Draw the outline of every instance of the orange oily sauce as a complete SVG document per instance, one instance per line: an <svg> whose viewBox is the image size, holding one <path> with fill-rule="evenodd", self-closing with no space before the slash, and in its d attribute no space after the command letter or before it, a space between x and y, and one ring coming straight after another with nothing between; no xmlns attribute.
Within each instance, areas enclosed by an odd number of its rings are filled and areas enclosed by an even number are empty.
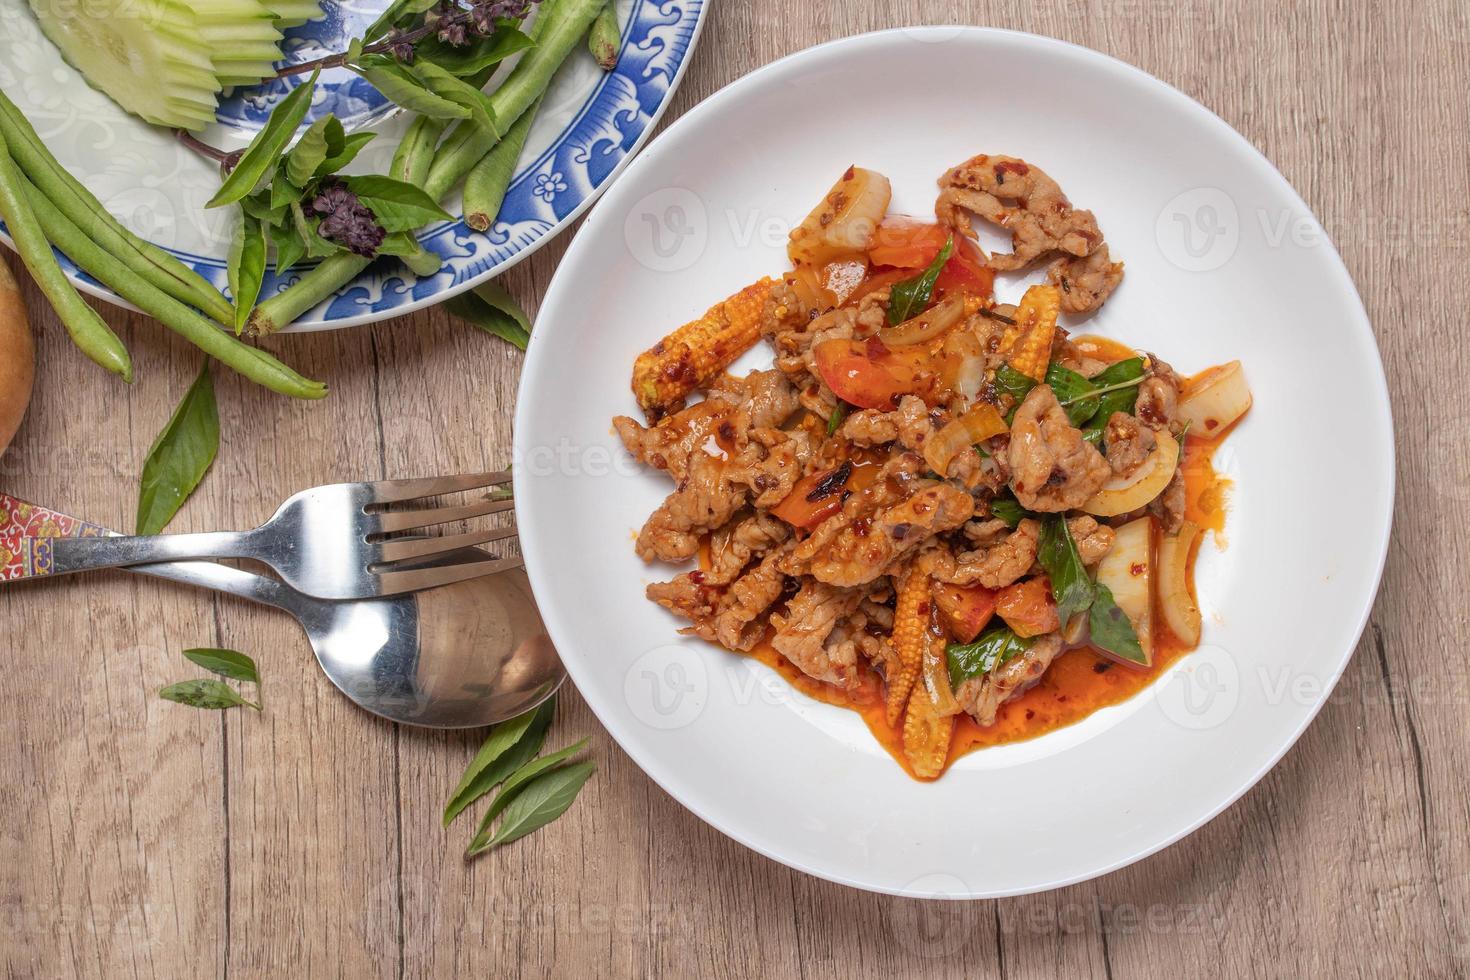
<svg viewBox="0 0 1470 980"><path fill-rule="evenodd" d="M1139 693L1191 649L1171 634L1155 611L1153 664L1147 668L1126 666L1105 657L1087 645L1062 652L1034 686L1000 706L994 724L983 729L966 713L957 716L944 771L961 756L982 748L1032 739L1078 722L1102 708L1116 705ZM747 655L774 669L795 688L813 699L858 712L877 740L912 778L929 782L912 771L903 751L902 720L891 726L886 719L884 681L874 670L864 670L856 688L850 691L810 678L771 646L768 636ZM1218 536L1224 527L1229 481L1215 472L1211 459L1234 425L1206 439L1187 433L1182 464L1186 486L1186 518ZM1094 355L1110 361L1136 355L1131 350L1107 341L1111 349ZM1198 548L1189 558L1189 591L1196 596L1193 575Z"/></svg>

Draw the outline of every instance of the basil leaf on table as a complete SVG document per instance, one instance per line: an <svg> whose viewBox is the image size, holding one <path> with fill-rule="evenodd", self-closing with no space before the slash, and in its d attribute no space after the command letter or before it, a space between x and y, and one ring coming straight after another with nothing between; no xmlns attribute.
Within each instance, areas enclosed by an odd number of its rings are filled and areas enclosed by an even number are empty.
<svg viewBox="0 0 1470 980"><path fill-rule="evenodd" d="M183 651L183 656L199 666L211 672L227 678L239 681L260 684L260 679L255 661L246 655L235 650L211 648L196 648Z"/></svg>
<svg viewBox="0 0 1470 980"><path fill-rule="evenodd" d="M241 334L258 299L264 280L267 257L266 232L258 220L243 212L229 251L227 277L234 304L236 336Z"/></svg>
<svg viewBox="0 0 1470 980"><path fill-rule="evenodd" d="M328 131L332 123L336 123L339 134L341 129L341 123L330 115L317 120L309 127L286 156L284 170L287 179L295 188L304 188L327 158L329 151ZM338 134L339 148L341 138Z"/></svg>
<svg viewBox="0 0 1470 980"><path fill-rule="evenodd" d="M1060 402L1064 404L1064 410L1072 426L1080 426L1097 413L1100 397L1087 397L1099 387L1084 376L1061 365L1053 362L1047 367L1046 382Z"/></svg>
<svg viewBox="0 0 1470 980"><path fill-rule="evenodd" d="M589 739L584 738L578 742L550 755L534 760L515 772L506 781L482 819L478 830L467 850L467 855L472 856L488 848L491 835L491 827L496 817L507 807L520 789L540 774L557 766L582 750L589 743Z"/></svg>
<svg viewBox="0 0 1470 980"><path fill-rule="evenodd" d="M198 708L217 710L243 706L247 706L259 711L262 706L246 699L224 682L206 679L181 682L166 686L159 691L159 696L166 700Z"/></svg>
<svg viewBox="0 0 1470 980"><path fill-rule="evenodd" d="M530 339L530 320L504 287L495 282L490 282L451 299L445 305L446 311L486 332L502 338L522 350L526 350Z"/></svg>
<svg viewBox="0 0 1470 980"><path fill-rule="evenodd" d="M535 757L541 746L555 710L554 696L538 707L494 727L489 736L467 769L444 811L443 823L446 827L466 808L494 788Z"/></svg>
<svg viewBox="0 0 1470 980"><path fill-rule="evenodd" d="M1037 561L1048 575L1060 622L1064 625L1075 615L1089 609L1094 599L1094 586L1086 571L1064 517L1054 513L1044 520L1038 546Z"/></svg>
<svg viewBox="0 0 1470 980"><path fill-rule="evenodd" d="M935 283L953 251L953 237L951 234L930 265L917 277L896 283L891 288L887 318L890 325L897 325L924 311L929 304Z"/></svg>
<svg viewBox="0 0 1470 980"><path fill-rule="evenodd" d="M1025 652L1033 643L1033 639L1020 637L1007 626L1000 626L991 629L969 644L951 644L946 649L951 688L957 690L967 680L987 674L1011 659Z"/></svg>
<svg viewBox="0 0 1470 980"><path fill-rule="evenodd" d="M264 179L273 173L277 164L309 109L319 70L309 80L296 88L276 106L263 128L258 132L218 191L205 207L213 208L237 202L254 192Z"/></svg>
<svg viewBox="0 0 1470 980"><path fill-rule="evenodd" d="M216 458L219 445L219 423L217 406L210 370L210 362L207 358L203 368L151 448L143 467L135 533L142 535L154 535L162 531L196 488Z"/></svg>
<svg viewBox="0 0 1470 980"><path fill-rule="evenodd" d="M504 813L500 826L489 840L482 843L476 853L515 841L545 826L558 818L571 806L584 784L597 768L594 763L584 762L553 769L534 778L512 798Z"/></svg>
<svg viewBox="0 0 1470 980"><path fill-rule="evenodd" d="M1116 603L1111 590L1106 586L1099 583L1094 586L1095 596L1089 615L1090 640L1093 645L1145 668L1151 664L1151 658L1144 653L1131 621Z"/></svg>
<svg viewBox="0 0 1470 980"><path fill-rule="evenodd" d="M412 184L384 176L352 176L344 179L348 189L357 196L362 205L371 210L378 223L388 233L414 230L435 221L449 220L450 215L422 189Z"/></svg>

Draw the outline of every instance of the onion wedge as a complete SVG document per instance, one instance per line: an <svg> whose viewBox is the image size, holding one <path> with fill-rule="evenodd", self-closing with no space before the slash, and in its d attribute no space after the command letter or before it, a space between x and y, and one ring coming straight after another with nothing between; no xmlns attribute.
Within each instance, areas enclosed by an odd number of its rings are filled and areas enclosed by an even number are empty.
<svg viewBox="0 0 1470 980"><path fill-rule="evenodd" d="M952 296L943 300L930 309L895 326L879 329L877 336L889 347L912 345L934 339L962 320L964 315L964 302L961 297Z"/></svg>
<svg viewBox="0 0 1470 980"><path fill-rule="evenodd" d="M1186 520L1175 534L1162 536L1158 548L1158 565L1155 577L1155 587L1158 593L1159 609L1164 623L1180 641L1190 646L1198 645L1201 633L1201 617L1199 609L1188 588L1189 555L1200 532L1199 526Z"/></svg>
<svg viewBox="0 0 1470 980"><path fill-rule="evenodd" d="M934 472L942 477L947 476L948 468L954 457L968 447L1008 431L1004 420L994 406L987 403L980 403L946 425L926 441L923 450L926 461Z"/></svg>
<svg viewBox="0 0 1470 980"><path fill-rule="evenodd" d="M1089 514L1100 517L1109 517L1130 513L1145 506L1157 497L1167 487L1177 468L1179 456L1179 444L1166 429L1156 432L1156 444L1149 456L1134 472L1126 477L1116 477L1107 483L1091 498L1084 503L1081 509Z"/></svg>
<svg viewBox="0 0 1470 980"><path fill-rule="evenodd" d="M1150 585L1153 571L1151 555L1151 517L1144 516L1117 528L1113 546L1098 564L1096 581L1110 590L1117 605L1132 623L1144 656L1152 663L1152 592ZM1119 660L1129 666L1136 667L1141 665Z"/></svg>
<svg viewBox="0 0 1470 980"><path fill-rule="evenodd" d="M1211 439L1237 421L1252 405L1252 397L1241 364L1238 360L1210 368L1191 378L1185 383L1177 408L1179 417L1189 421L1192 433Z"/></svg>

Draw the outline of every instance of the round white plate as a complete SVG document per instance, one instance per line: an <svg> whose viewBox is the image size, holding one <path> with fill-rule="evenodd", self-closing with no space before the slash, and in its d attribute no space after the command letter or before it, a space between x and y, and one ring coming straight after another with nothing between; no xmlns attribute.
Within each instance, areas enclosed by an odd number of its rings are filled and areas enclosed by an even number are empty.
<svg viewBox="0 0 1470 980"><path fill-rule="evenodd" d="M438 223L419 232L421 244L445 260L439 273L418 278L393 259L381 260L289 328L301 331L357 326L431 306L500 274L532 253L583 212L643 145L679 83L702 28L706 0L616 0L625 39L616 71L603 72L582 45L556 75L528 138L497 222L486 234L471 231L462 220ZM0 88L21 108L60 161L133 231L166 248L224 291L233 209L204 209L219 184L217 166L179 145L168 132L131 117L85 82L41 32L25 0L0 0ZM372 129L380 133L349 171L384 173L408 119L355 74L338 68L321 76L309 119L334 112L350 130ZM386 8L388 0L323 0L324 19L288 31L283 47L289 61L301 62L344 50ZM245 145L289 89L286 82L236 91L222 101L218 123L201 135L209 144L231 150ZM129 305L63 258L68 274L88 292L123 306ZM282 277L268 276L263 297L287 288L309 267L303 264ZM445 205L452 215L461 211L456 200Z"/></svg>
<svg viewBox="0 0 1470 980"><path fill-rule="evenodd" d="M810 49L739 80L682 117L634 163L576 236L544 301L525 371L516 420L516 486L523 551L547 625L578 688L623 749L666 790L713 826L774 859L830 880L884 892L954 898L1005 896L1061 886L1120 868L1190 833L1250 788L1296 740L1328 696L1358 640L1378 586L1391 523L1394 449L1385 380L1370 326L1343 264L1307 207L1272 165L1222 121L1173 88L1113 58L1047 38L992 30L928 28L870 34ZM671 488L663 474L633 467L610 428L611 415L637 413L627 385L636 353L750 281L786 269L785 236L850 163L877 169L893 179L895 211L931 215L937 176L976 152L1015 154L1049 171L1078 206L1093 209L1128 278L1087 329L1157 353L1184 373L1239 357L1256 403L1215 461L1235 483L1223 547L1206 546L1196 578L1206 623L1202 646L1140 696L1045 737L970 754L932 785L911 781L852 713L808 701L759 664L677 635L681 623L642 597L645 584L675 570L644 565L632 551L635 531ZM1024 284L1003 276L997 292L1014 301ZM770 363L764 349L740 366Z"/></svg>

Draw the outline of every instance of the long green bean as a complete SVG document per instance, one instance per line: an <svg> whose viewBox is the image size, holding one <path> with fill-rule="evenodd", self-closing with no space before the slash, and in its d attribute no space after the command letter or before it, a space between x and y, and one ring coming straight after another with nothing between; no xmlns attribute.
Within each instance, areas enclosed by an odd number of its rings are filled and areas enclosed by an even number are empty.
<svg viewBox="0 0 1470 980"><path fill-rule="evenodd" d="M607 71L616 69L621 42L621 33L613 0L605 0L602 9L594 21L588 35L588 47L600 67Z"/></svg>
<svg viewBox="0 0 1470 980"><path fill-rule="evenodd" d="M27 177L47 195L68 218L130 269L173 297L201 309L206 315L225 323L233 316L230 304L216 288L169 253L129 231L109 213L95 197L53 157L24 114L0 92L0 131L8 141L12 157Z"/></svg>
<svg viewBox="0 0 1470 980"><path fill-rule="evenodd" d="M535 100L545 92L555 73L585 34L600 11L603 0L544 0L530 32L537 45L525 53L508 78L488 97L496 123L503 130L513 125ZM459 123L451 133L445 151L436 156L424 188L432 197L439 199L459 184L499 139L499 134L484 131L469 119ZM465 128L467 136L456 143L456 132Z"/></svg>
<svg viewBox="0 0 1470 980"><path fill-rule="evenodd" d="M538 98L505 135L473 168L466 179L464 191L464 215L466 224L477 232L487 232L499 212L527 137L542 100Z"/></svg>
<svg viewBox="0 0 1470 980"><path fill-rule="evenodd" d="M132 363L126 348L97 312L84 301L62 271L28 196L26 180L14 163L4 136L0 133L0 215L5 221L22 260L53 307L79 349L96 363L130 382L133 378Z"/></svg>
<svg viewBox="0 0 1470 980"><path fill-rule="evenodd" d="M147 281L135 276L65 215L38 187L21 177L20 188L31 206L46 237L93 276L208 354L249 379L279 393L298 398L311 399L325 397L327 385L303 377L268 353L243 343L193 309Z"/></svg>

